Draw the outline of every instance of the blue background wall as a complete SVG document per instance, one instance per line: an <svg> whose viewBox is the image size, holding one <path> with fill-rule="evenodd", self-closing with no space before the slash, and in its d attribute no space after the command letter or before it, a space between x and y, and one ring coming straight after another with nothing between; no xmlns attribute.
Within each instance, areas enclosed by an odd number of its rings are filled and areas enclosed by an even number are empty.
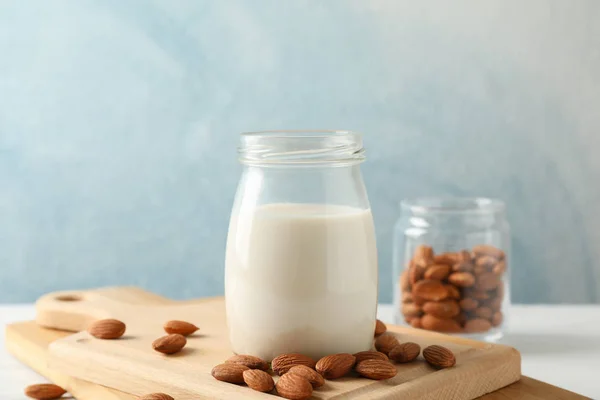
<svg viewBox="0 0 600 400"><path fill-rule="evenodd" d="M399 199L419 195L483 195L506 199L514 233L513 300L519 302L597 302L600 298L600 136L600 2L593 0L563 1L439 1L268 1L0 0L0 302L31 301L47 290L133 283L176 298L220 294L223 286L223 254L228 217L239 173L235 150L240 131L285 128L343 128L365 132L368 160L363 169L376 220L381 266L381 301L391 301L391 236Z"/></svg>

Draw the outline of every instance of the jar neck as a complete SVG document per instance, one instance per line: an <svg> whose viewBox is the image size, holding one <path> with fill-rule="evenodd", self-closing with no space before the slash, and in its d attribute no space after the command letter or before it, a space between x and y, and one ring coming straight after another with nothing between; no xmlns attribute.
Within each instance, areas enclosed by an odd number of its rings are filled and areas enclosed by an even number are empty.
<svg viewBox="0 0 600 400"><path fill-rule="evenodd" d="M365 160L361 134L348 131L269 131L267 132L254 132L242 134L240 146L238 150L240 163L247 165L262 166L303 167L345 166L358 164Z"/></svg>
<svg viewBox="0 0 600 400"><path fill-rule="evenodd" d="M301 168L278 165L266 168L261 165L245 165L238 191L239 199L252 204L287 203L304 203L342 205L365 209L370 208L359 165L353 165L340 168L324 168L313 165Z"/></svg>

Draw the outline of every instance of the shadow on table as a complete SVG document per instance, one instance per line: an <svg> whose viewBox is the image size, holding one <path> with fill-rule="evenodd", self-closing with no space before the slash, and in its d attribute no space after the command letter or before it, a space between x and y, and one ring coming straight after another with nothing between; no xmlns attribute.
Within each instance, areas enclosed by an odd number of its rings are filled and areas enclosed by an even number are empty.
<svg viewBox="0 0 600 400"><path fill-rule="evenodd" d="M572 336L565 334L556 334L552 333L538 334L514 333L506 333L499 343L514 347L523 354L546 354L571 353L581 351L585 351L598 346L599 338L583 336Z"/></svg>

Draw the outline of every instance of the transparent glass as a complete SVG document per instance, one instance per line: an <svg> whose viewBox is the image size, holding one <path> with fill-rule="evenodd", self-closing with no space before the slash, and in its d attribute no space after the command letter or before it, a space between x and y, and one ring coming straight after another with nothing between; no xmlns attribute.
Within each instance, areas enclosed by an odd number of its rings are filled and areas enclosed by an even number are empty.
<svg viewBox="0 0 600 400"><path fill-rule="evenodd" d="M461 335L481 340L495 341L502 337L510 302L509 277L510 251L510 229L505 216L505 206L501 201L482 198L422 198L411 200L401 202L401 217L396 224L394 238L394 262L395 284L394 298L396 322L409 324L417 328Z"/></svg>
<svg viewBox="0 0 600 400"><path fill-rule="evenodd" d="M369 203L360 170L360 164L364 159L361 136L357 133L342 131L288 131L247 133L241 136L240 160L244 167L233 206L227 242L225 277L226 311L231 345L235 353L255 355L269 360L285 352L298 352L316 357L334 353L353 353L371 348L377 308L377 260L374 228Z"/></svg>

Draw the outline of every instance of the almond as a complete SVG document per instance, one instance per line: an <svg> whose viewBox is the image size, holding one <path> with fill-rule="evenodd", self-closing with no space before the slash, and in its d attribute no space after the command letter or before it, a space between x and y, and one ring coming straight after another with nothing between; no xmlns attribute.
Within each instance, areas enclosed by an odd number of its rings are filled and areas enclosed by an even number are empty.
<svg viewBox="0 0 600 400"><path fill-rule="evenodd" d="M448 295L448 291L444 284L439 281L435 280L423 280L416 283L413 287L412 292L414 297L418 297L425 300L436 301L445 299Z"/></svg>
<svg viewBox="0 0 600 400"><path fill-rule="evenodd" d="M31 398L39 400L51 400L60 398L64 394L66 393L66 390L54 384L35 384L26 387L24 391L25 395Z"/></svg>
<svg viewBox="0 0 600 400"><path fill-rule="evenodd" d="M243 372L250 369L246 366L241 364L229 363L224 363L216 366L212 369L211 374L214 378L220 381L231 383L239 384L244 382Z"/></svg>
<svg viewBox="0 0 600 400"><path fill-rule="evenodd" d="M400 363L404 363L412 361L417 358L421 350L419 345L415 343L410 342L406 342L399 345L395 347L390 351L389 355L390 359Z"/></svg>
<svg viewBox="0 0 600 400"><path fill-rule="evenodd" d="M501 260L505 258L505 255L503 251L493 246L489 245L480 245L473 247L473 253L477 256L490 256L496 258L497 260Z"/></svg>
<svg viewBox="0 0 600 400"><path fill-rule="evenodd" d="M387 355L381 352L377 351L364 351L356 353L354 355L356 359L356 363L358 363L367 359L377 359L385 361L389 361L389 359Z"/></svg>
<svg viewBox="0 0 600 400"><path fill-rule="evenodd" d="M460 307L464 310L468 311L473 310L477 308L479 303L478 301L472 298L468 297L466 297L459 302Z"/></svg>
<svg viewBox="0 0 600 400"><path fill-rule="evenodd" d="M425 270L424 277L425 279L438 280L443 280L447 278L451 271L451 266L444 264L436 264L429 267Z"/></svg>
<svg viewBox="0 0 600 400"><path fill-rule="evenodd" d="M480 275L486 272L487 272L487 268L483 266L478 266L477 264L474 268L472 273L476 276Z"/></svg>
<svg viewBox="0 0 600 400"><path fill-rule="evenodd" d="M413 299L413 302L416 306L420 307L425 304L428 300L424 299L414 295L413 296L411 292L411 294Z"/></svg>
<svg viewBox="0 0 600 400"><path fill-rule="evenodd" d="M387 355L393 348L399 344L398 338L391 334L387 333L378 337L375 341L375 346L378 351L383 353Z"/></svg>
<svg viewBox="0 0 600 400"><path fill-rule="evenodd" d="M100 339L116 339L120 337L124 334L126 329L126 325L122 322L118 320L114 319L103 319L93 322L88 328L88 332L93 336Z"/></svg>
<svg viewBox="0 0 600 400"><path fill-rule="evenodd" d="M480 290L475 290L473 291L469 290L465 295L473 298L479 300L486 300L490 298L490 294L488 292Z"/></svg>
<svg viewBox="0 0 600 400"><path fill-rule="evenodd" d="M244 365L251 369L257 369L265 371L269 369L269 365L263 360L257 357L249 355L234 355L225 361L225 363L234 363Z"/></svg>
<svg viewBox="0 0 600 400"><path fill-rule="evenodd" d="M503 275L506 271L506 263L504 260L499 262L493 267L492 272L497 275Z"/></svg>
<svg viewBox="0 0 600 400"><path fill-rule="evenodd" d="M448 298L458 300L461 298L461 294L460 292L454 285L446 284L445 286L448 292Z"/></svg>
<svg viewBox="0 0 600 400"><path fill-rule="evenodd" d="M289 369L288 373L295 374L303 377L307 379L311 384L313 388L317 388L323 386L325 382L323 376L313 369L308 367L304 365L297 365Z"/></svg>
<svg viewBox="0 0 600 400"><path fill-rule="evenodd" d="M378 319L377 318L376 323L374 335L377 336L382 334L386 332L387 330L387 326L383 322Z"/></svg>
<svg viewBox="0 0 600 400"><path fill-rule="evenodd" d="M429 314L425 314L421 319L421 324L423 329L449 333L455 333L461 331L461 327L458 322L452 319L442 319Z"/></svg>
<svg viewBox="0 0 600 400"><path fill-rule="evenodd" d="M448 281L456 286L464 288L465 287L472 287L475 283L475 277L471 273L467 272L455 272L448 276Z"/></svg>
<svg viewBox="0 0 600 400"><path fill-rule="evenodd" d="M410 317L415 316L417 317L422 315L423 313L421 307L414 303L406 303L402 305L402 312L405 316Z"/></svg>
<svg viewBox="0 0 600 400"><path fill-rule="evenodd" d="M462 250L456 253L456 262L461 263L472 263L473 257L472 259L471 253L467 250Z"/></svg>
<svg viewBox="0 0 600 400"><path fill-rule="evenodd" d="M457 262L458 258L458 257L456 253L446 252L447 253L442 253L438 255L435 255L433 259L434 264L444 264L449 265L451 266Z"/></svg>
<svg viewBox="0 0 600 400"><path fill-rule="evenodd" d="M180 334L184 336L188 336L196 332L199 328L193 324L188 322L175 320L172 320L165 323L164 328L165 332L169 334Z"/></svg>
<svg viewBox="0 0 600 400"><path fill-rule="evenodd" d="M470 333L475 333L484 332L488 331L492 327L491 323L487 319L479 318L468 320L465 324L464 328L465 332Z"/></svg>
<svg viewBox="0 0 600 400"><path fill-rule="evenodd" d="M460 308L458 304L455 300L446 300L435 302L428 302L423 305L423 311L428 314L441 318L452 318L460 313Z"/></svg>
<svg viewBox="0 0 600 400"><path fill-rule="evenodd" d="M492 319L492 326L496 327L503 323L503 314L499 311L498 311L494 313Z"/></svg>
<svg viewBox="0 0 600 400"><path fill-rule="evenodd" d="M458 251L455 264L453 266L453 270L457 272L471 272L474 266L472 260L470 253L465 250L463 250L459 252Z"/></svg>
<svg viewBox="0 0 600 400"><path fill-rule="evenodd" d="M418 318L414 318L410 321L410 325L414 328L418 329L422 329L423 328L421 320L421 318L416 317Z"/></svg>
<svg viewBox="0 0 600 400"><path fill-rule="evenodd" d="M432 366L438 368L446 368L454 366L456 364L456 360L454 354L448 349L444 347L437 345L427 346L423 351L423 355L426 361Z"/></svg>
<svg viewBox="0 0 600 400"><path fill-rule="evenodd" d="M491 319L493 312L489 307L482 306L482 307L477 308L474 313L476 316L485 319Z"/></svg>
<svg viewBox="0 0 600 400"><path fill-rule="evenodd" d="M285 374L276 382L277 393L284 398L295 400L304 400L311 397L313 389L311 383L305 378L296 374Z"/></svg>
<svg viewBox="0 0 600 400"><path fill-rule="evenodd" d="M148 394L141 397L137 400L173 400L175 399L171 396L163 393L151 393L153 394Z"/></svg>
<svg viewBox="0 0 600 400"><path fill-rule="evenodd" d="M433 262L434 255L433 250L430 246L423 245L419 245L415 250L413 257L413 259L417 267L425 268Z"/></svg>
<svg viewBox="0 0 600 400"><path fill-rule="evenodd" d="M504 285L500 284L496 289L495 296L501 299L505 298L504 297L504 292L505 290Z"/></svg>
<svg viewBox="0 0 600 400"><path fill-rule="evenodd" d="M462 312L460 314L453 318L461 327L464 326L464 325L468 319L468 315L466 313Z"/></svg>
<svg viewBox="0 0 600 400"><path fill-rule="evenodd" d="M485 291L492 290L496 288L501 282L500 278L492 272L487 272L477 276L477 289Z"/></svg>
<svg viewBox="0 0 600 400"><path fill-rule="evenodd" d="M409 275L408 268L401 273L399 281L400 281L400 286L402 291L407 291L411 288L410 287Z"/></svg>
<svg viewBox="0 0 600 400"><path fill-rule="evenodd" d="M493 257L485 255L478 257L475 262L476 266L485 267L483 268L491 269L497 264L497 260Z"/></svg>
<svg viewBox="0 0 600 400"><path fill-rule="evenodd" d="M501 307L502 303L502 299L499 297L493 298L495 299L490 300L486 303L491 309L495 311L499 311Z"/></svg>
<svg viewBox="0 0 600 400"><path fill-rule="evenodd" d="M373 359L368 359L362 361L356 365L355 370L362 376L371 379L378 380L389 379L397 375L397 371L396 367L389 362L381 360Z"/></svg>
<svg viewBox="0 0 600 400"><path fill-rule="evenodd" d="M474 268L475 268L473 264L471 263L457 263L453 265L452 270L452 271L457 272L473 272Z"/></svg>
<svg viewBox="0 0 600 400"><path fill-rule="evenodd" d="M258 369L250 369L242 372L243 379L246 384L252 389L261 392L268 392L272 391L275 385L273 378L266 372L262 370Z"/></svg>
<svg viewBox="0 0 600 400"><path fill-rule="evenodd" d="M419 281L424 278L423 277L424 273L424 269L417 267L413 265L409 268L408 273L408 277L410 285L413 286Z"/></svg>
<svg viewBox="0 0 600 400"><path fill-rule="evenodd" d="M301 354L295 353L288 353L280 355L272 360L271 365L272 370L278 375L282 375L286 373L292 367L296 365L304 365L314 369L316 364L316 362L311 358L307 356Z"/></svg>
<svg viewBox="0 0 600 400"><path fill-rule="evenodd" d="M316 371L320 373L326 379L337 379L344 376L350 372L356 361L356 359L353 355L346 353L341 353L337 354L329 355L320 359L316 364Z"/></svg>
<svg viewBox="0 0 600 400"><path fill-rule="evenodd" d="M411 292L403 292L402 295L402 303L412 303L413 301L413 297Z"/></svg>
<svg viewBox="0 0 600 400"><path fill-rule="evenodd" d="M178 352L186 345L187 341L183 335L179 334L170 334L157 339L152 343L153 349L158 352L165 354L173 354Z"/></svg>

